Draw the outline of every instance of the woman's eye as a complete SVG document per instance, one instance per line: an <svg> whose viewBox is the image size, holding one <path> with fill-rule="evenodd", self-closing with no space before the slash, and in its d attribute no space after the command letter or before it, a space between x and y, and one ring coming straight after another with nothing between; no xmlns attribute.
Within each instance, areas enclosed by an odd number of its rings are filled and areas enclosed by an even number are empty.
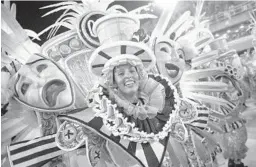
<svg viewBox="0 0 256 167"><path fill-rule="evenodd" d="M125 74L122 72L117 74L120 76L123 76Z"/></svg>
<svg viewBox="0 0 256 167"><path fill-rule="evenodd" d="M131 73L135 73L135 70L130 70Z"/></svg>

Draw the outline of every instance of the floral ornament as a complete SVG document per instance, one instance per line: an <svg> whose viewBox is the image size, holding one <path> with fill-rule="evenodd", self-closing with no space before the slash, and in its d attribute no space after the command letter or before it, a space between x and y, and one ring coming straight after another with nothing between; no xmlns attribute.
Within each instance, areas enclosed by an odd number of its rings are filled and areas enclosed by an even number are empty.
<svg viewBox="0 0 256 167"><path fill-rule="evenodd" d="M183 142L183 143L187 140L188 136L188 133L186 128L184 124L179 118L175 117L173 117L172 120L172 124L170 130L171 128L170 133L171 137L175 138L178 142Z"/></svg>
<svg viewBox="0 0 256 167"><path fill-rule="evenodd" d="M177 113L178 118L186 125L192 126L196 127L200 129L204 129L208 126L208 122L210 114L210 109L203 105L202 105L195 103L190 102L186 99L182 99L179 111Z"/></svg>
<svg viewBox="0 0 256 167"><path fill-rule="evenodd" d="M98 116L102 118L104 123L112 133L116 136L120 136L121 138L136 142L144 142L144 143L152 141L157 141L166 137L171 130L177 131L176 130L180 131L178 123L176 127L172 127L174 121L171 116L178 111L179 107L179 98L175 88L173 85L160 75L150 75L148 76L162 84L165 88L166 97L165 106L161 114L157 114L155 118L151 119L147 119L147 121L150 121L150 124L156 121L156 130L150 129L140 129L139 124L144 122L141 120L136 119L140 123L131 122L123 110L125 110L121 107L118 107L114 102L109 99L109 95L106 89L100 86L98 90L97 96L93 96L94 99L88 99L89 105L94 104L93 110L95 111L95 116ZM158 120L165 121L162 125ZM100 99L100 103L95 104L98 100L96 99ZM181 136L178 131L176 136ZM183 127L183 131L185 132L185 127ZM184 135L180 138L184 139Z"/></svg>
<svg viewBox="0 0 256 167"><path fill-rule="evenodd" d="M37 114L40 126L41 126L42 135L45 136L55 134L57 131L57 123L56 121L57 113L45 112L38 112Z"/></svg>
<svg viewBox="0 0 256 167"><path fill-rule="evenodd" d="M191 104L185 101L186 100L181 100L181 104L180 109L178 112L178 115L179 117L182 121L183 122L185 123L190 122L196 119L196 118L198 114L198 113L196 109L196 107L195 107Z"/></svg>

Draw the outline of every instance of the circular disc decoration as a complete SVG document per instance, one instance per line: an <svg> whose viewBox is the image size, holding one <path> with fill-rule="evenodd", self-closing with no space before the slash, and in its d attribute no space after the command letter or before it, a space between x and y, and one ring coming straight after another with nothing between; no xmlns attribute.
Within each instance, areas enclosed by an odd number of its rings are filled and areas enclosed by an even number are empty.
<svg viewBox="0 0 256 167"><path fill-rule="evenodd" d="M92 49L97 48L100 44L99 39L96 37L92 36L89 30L89 27L92 31L92 27L90 27L89 26L89 22L95 22L100 18L105 15L103 12L98 11L95 11L87 13L86 14L82 16L79 22L77 30L78 30L78 34L80 38L87 47Z"/></svg>
<svg viewBox="0 0 256 167"><path fill-rule="evenodd" d="M85 141L85 137L83 132L83 128L77 124L76 124L72 122L66 121L62 123L56 134L55 141L58 147L63 150L67 151L71 151L76 149L82 145Z"/></svg>

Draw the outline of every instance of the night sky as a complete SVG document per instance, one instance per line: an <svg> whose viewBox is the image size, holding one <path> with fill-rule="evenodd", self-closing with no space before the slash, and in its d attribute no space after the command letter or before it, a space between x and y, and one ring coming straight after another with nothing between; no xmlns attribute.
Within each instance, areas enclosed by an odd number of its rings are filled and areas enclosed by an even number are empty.
<svg viewBox="0 0 256 167"><path fill-rule="evenodd" d="M41 16L42 16L50 10L48 9L38 9L41 8L41 7L56 3L58 3L61 1L14 1L17 7L17 13L16 18L20 24L24 29L29 29L34 31L38 33L48 26L54 23L58 17L62 14L63 11L58 12L42 18ZM126 8L126 9L131 10L140 6L146 5L149 2L145 1L118 1L113 3L109 5L111 6L115 4L120 4ZM47 33L39 37L43 40L41 41L34 41L36 42L40 44L41 44L46 41ZM59 30L59 32L65 31L65 29L64 28Z"/></svg>

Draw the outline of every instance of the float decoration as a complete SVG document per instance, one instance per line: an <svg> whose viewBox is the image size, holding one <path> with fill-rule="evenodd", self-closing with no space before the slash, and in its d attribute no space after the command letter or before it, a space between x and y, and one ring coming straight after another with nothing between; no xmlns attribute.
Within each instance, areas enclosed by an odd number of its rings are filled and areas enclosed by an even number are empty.
<svg viewBox="0 0 256 167"><path fill-rule="evenodd" d="M14 99L5 98L10 102L9 110L3 118L2 125L2 134L6 134L4 145L8 150L10 163L14 166L24 166L25 162L31 165L44 166L60 165L75 166L74 157L86 156L90 166L156 166L160 166L166 157L173 166L193 166L216 165L217 153L223 152L225 158L242 159L247 149L245 143L247 138L245 125L245 121L240 117L246 97L240 81L244 74L241 70L241 64L235 50L230 50L227 46L226 40L222 38L215 39L207 27L207 21L202 21L202 13L203 1L198 2L196 15L192 17L190 12L186 12L168 28L168 23L172 15L175 5L171 11L164 9L155 28L151 35L145 35L140 27L140 19L156 19L154 15L142 13L152 8L152 4L147 5L128 12L124 7L117 5L107 8L112 1L63 2L44 7L54 9L44 15L45 17L63 9L64 13L54 23L38 34L40 35L50 30L49 38L55 35L60 26L67 27L68 31L50 39L39 49L27 36L24 31L2 3L3 20L12 28L17 24L17 29L12 29L17 35L20 42L17 46L14 40L5 30L3 49L7 52L2 52L6 59L3 66L10 72L10 57L19 61L22 65L16 74L7 75L8 81L14 91L10 93L10 98L14 93ZM119 67L128 67L137 69L131 73L136 73L141 81L134 94L138 95L134 101L127 100L117 86L115 72ZM39 146L38 150L34 150L30 143L47 141L56 152L47 152L42 160L32 156L33 161L18 162L17 157L22 158L50 148L44 145ZM22 118L17 118L11 113L21 106L24 107L24 116L36 120L34 124L30 122L22 123ZM32 151L29 155L22 152L16 155L16 149L23 146ZM137 84L135 80L131 78L124 83L130 87ZM17 121L16 127L8 121ZM35 136L31 136L31 132L40 132ZM2 86L8 92L6 83ZM13 133L9 134L7 130L13 129ZM49 73L54 70L58 75ZM216 141L216 135L222 136ZM26 49L26 54L19 56ZM6 151L1 154L6 156ZM11 11L16 8L12 6Z"/></svg>

